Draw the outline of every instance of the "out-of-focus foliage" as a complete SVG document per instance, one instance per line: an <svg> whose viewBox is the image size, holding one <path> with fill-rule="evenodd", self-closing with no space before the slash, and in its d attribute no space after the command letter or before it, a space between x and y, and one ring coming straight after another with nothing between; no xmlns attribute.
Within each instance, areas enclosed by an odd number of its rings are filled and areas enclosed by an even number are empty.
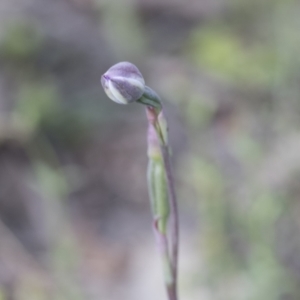
<svg viewBox="0 0 300 300"><path fill-rule="evenodd" d="M38 31L33 25L28 24L25 22L19 22L21 23L12 24L10 25L4 35L1 42L0 52L1 58L12 63L21 63L27 61L33 60L38 53L42 45L43 39L42 35Z"/></svg>
<svg viewBox="0 0 300 300"><path fill-rule="evenodd" d="M236 36L220 26L221 28L201 28L195 30L195 34L191 36L192 44L192 57L199 66L204 68L210 72L218 73L224 77L230 79L235 83L256 84L266 86L266 85L270 86L273 81L273 77L276 66L276 56L273 49L270 47L258 45L253 46L245 41L243 46L243 41Z"/></svg>
<svg viewBox="0 0 300 300"><path fill-rule="evenodd" d="M52 87L46 84L40 84L36 82L31 83L26 83L22 86L20 88L15 111L22 119L24 125L34 130L40 127L42 122L49 118L48 122L57 117L58 111L58 96L54 86Z"/></svg>

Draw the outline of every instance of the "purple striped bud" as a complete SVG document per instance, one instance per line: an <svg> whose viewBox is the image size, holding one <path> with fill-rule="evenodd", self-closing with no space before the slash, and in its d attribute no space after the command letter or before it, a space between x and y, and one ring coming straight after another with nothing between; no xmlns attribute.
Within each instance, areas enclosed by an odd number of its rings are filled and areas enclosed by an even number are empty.
<svg viewBox="0 0 300 300"><path fill-rule="evenodd" d="M142 75L136 66L131 63L127 62L120 62L111 67L101 78L101 83L103 87L105 92L110 99L117 103L122 104L127 104L136 101L141 98L145 90L145 83L144 79Z"/></svg>

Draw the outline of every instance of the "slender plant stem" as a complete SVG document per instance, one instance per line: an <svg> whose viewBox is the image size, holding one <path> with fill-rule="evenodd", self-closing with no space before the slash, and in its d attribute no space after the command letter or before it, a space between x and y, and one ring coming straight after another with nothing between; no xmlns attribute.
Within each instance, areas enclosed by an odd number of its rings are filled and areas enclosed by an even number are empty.
<svg viewBox="0 0 300 300"><path fill-rule="evenodd" d="M165 168L167 180L169 195L170 210L171 218L171 242L172 244L171 257L173 273L175 296L177 295L177 279L178 259L179 237L179 220L177 202L176 194L175 189L171 163L170 159L169 150L167 146L163 145L162 148L162 152Z"/></svg>
<svg viewBox="0 0 300 300"><path fill-rule="evenodd" d="M171 232L170 236L171 240L171 259L170 257L172 272L172 284L166 287L167 289L169 300L178 300L177 293L177 280L178 260L179 238L179 220L177 202L173 175L169 149L167 139L167 124L162 109L158 111L154 108L147 107L147 114L149 123L154 125L158 139L160 140L160 144L161 152L165 170L167 184L168 190L168 194L170 210L171 221L170 228ZM159 121L158 115L160 112L162 118Z"/></svg>
<svg viewBox="0 0 300 300"><path fill-rule="evenodd" d="M174 290L174 286L169 286L171 287L167 287L167 291L169 300L175 300L179 299L177 297L177 292L175 288Z"/></svg>

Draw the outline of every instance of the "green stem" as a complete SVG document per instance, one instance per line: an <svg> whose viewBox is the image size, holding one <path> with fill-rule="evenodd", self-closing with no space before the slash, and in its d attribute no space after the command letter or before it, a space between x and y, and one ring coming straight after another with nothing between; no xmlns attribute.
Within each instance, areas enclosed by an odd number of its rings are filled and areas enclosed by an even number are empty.
<svg viewBox="0 0 300 300"><path fill-rule="evenodd" d="M158 225L156 227L158 234L158 243L163 259L163 263L169 267L167 269L171 270L171 281L168 274L165 271L165 279L169 300L177 300L177 267L178 255L179 233L177 201L172 173L167 137L167 124L163 114L162 110L148 106L146 111L149 124L148 133L148 153L149 159L148 180L150 196L152 200L152 204L154 215ZM171 258L169 257L168 250L168 242L166 234L166 230L169 213L169 208L170 206L171 222L171 238L172 242L171 253ZM161 177L162 172L155 173L155 168L164 169L163 178ZM163 186L167 186L167 194L164 189Z"/></svg>
<svg viewBox="0 0 300 300"><path fill-rule="evenodd" d="M167 137L167 123L163 114L163 111L161 111L158 118L157 126L157 134L161 136L161 149L165 170L168 189L170 209L171 219L171 240L172 244L171 251L171 257L173 273L173 277L175 293L173 294L177 295L176 288L177 290L177 283L178 261L179 235L179 220L177 203L177 199L176 195L174 182L171 162L170 157L170 151L168 146Z"/></svg>

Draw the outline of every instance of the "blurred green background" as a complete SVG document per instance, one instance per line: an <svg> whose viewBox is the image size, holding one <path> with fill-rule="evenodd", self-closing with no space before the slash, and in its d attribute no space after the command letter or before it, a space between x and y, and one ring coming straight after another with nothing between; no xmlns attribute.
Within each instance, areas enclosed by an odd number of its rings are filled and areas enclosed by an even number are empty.
<svg viewBox="0 0 300 300"><path fill-rule="evenodd" d="M300 6L297 0L121 0L0 0L0 300L88 300L92 299L165 300L160 264L152 234L146 183L146 121L143 107L138 105L120 106L108 100L99 83L100 76L112 65L120 61L130 61L138 66L149 85L162 96L167 110L181 217L180 288L181 300L300 300Z"/></svg>

